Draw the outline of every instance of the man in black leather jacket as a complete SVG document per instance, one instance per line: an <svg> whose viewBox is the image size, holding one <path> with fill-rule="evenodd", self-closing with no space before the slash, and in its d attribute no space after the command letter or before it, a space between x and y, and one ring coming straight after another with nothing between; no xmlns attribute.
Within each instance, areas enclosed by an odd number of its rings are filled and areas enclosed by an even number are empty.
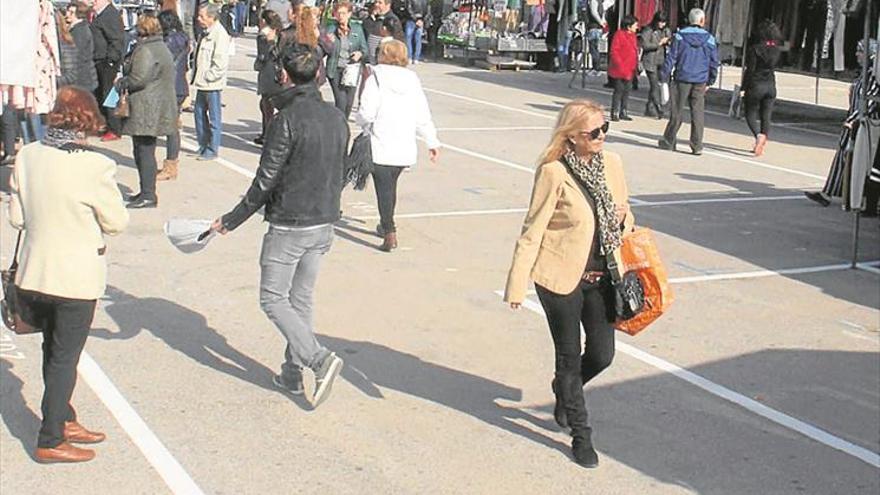
<svg viewBox="0 0 880 495"><path fill-rule="evenodd" d="M263 310L288 340L284 363L274 381L282 390L294 394L302 394L302 367L314 369L316 381L313 402L315 408L328 396L332 384L342 367L342 360L317 342L312 324L313 294L321 257L330 249L333 238L333 223L341 217L340 197L343 186L343 170L349 138L349 129L344 116L333 104L322 101L316 82L320 58L316 51L307 47L295 46L283 56L283 64L293 86L273 97L273 107L280 109L269 126L256 175L245 196L233 210L214 222L212 229L223 234L238 227L260 208L265 206L265 218L270 224L263 241L261 257L260 303Z"/></svg>

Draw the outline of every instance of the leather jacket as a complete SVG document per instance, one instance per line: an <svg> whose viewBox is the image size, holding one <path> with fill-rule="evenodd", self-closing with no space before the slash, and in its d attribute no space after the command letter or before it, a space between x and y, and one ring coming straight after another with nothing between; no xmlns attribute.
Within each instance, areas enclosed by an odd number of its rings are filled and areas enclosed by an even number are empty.
<svg viewBox="0 0 880 495"><path fill-rule="evenodd" d="M280 109L268 129L259 166L252 183L244 197L234 209L221 218L223 226L231 231L265 205L265 220L276 225L303 227L333 223L341 217L340 198L343 186L343 172L350 132L344 114L329 103L322 101L317 85L313 82L288 88L270 99L275 107Z"/></svg>

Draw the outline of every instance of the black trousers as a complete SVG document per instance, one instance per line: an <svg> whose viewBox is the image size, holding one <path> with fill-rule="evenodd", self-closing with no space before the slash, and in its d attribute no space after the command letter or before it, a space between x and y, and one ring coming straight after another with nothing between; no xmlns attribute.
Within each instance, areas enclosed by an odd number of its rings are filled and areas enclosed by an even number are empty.
<svg viewBox="0 0 880 495"><path fill-rule="evenodd" d="M380 224L385 233L396 232L396 227L394 221L394 213L396 205L398 179L404 168L405 167L389 166L374 164L374 169L372 174L377 200L380 217Z"/></svg>
<svg viewBox="0 0 880 495"><path fill-rule="evenodd" d="M675 82L670 89L670 117L664 133L664 140L670 145L674 147L677 140L677 135L682 123L682 115L685 103L689 104L691 119L690 142L693 151L702 151L703 143L706 83L698 84L679 82Z"/></svg>
<svg viewBox="0 0 880 495"><path fill-rule="evenodd" d="M648 71L646 72L649 83L648 100L646 106L646 114L650 114L653 112L658 114L663 114L663 106L662 102L659 75L657 71Z"/></svg>
<svg viewBox="0 0 880 495"><path fill-rule="evenodd" d="M143 199L156 200L156 178L157 174L156 147L157 138L154 136L132 136L134 159L139 173L140 185L140 189L139 193Z"/></svg>
<svg viewBox="0 0 880 495"><path fill-rule="evenodd" d="M96 305L96 300L80 300L47 295L36 292L19 290L19 298L27 315L26 319L43 329L43 358L42 367L44 387L41 409L43 418L38 437L38 448L54 448L64 441L63 434L64 421L75 421L75 412L70 404L77 377L76 367L88 336Z"/></svg>
<svg viewBox="0 0 880 495"><path fill-rule="evenodd" d="M118 72L118 66L105 61L96 61L95 63L98 80L98 86L95 91L95 95L102 113L107 121L108 130L118 135L121 133L121 121L113 115L112 109L103 106L103 103L113 86Z"/></svg>
<svg viewBox="0 0 880 495"><path fill-rule="evenodd" d="M0 135L2 135L3 153L3 157L16 155L15 144L20 132L20 119L18 111L10 105L4 105L2 109L2 118L0 118Z"/></svg>
<svg viewBox="0 0 880 495"><path fill-rule="evenodd" d="M269 98L265 95L261 97L259 104L261 113L261 117L262 125L260 137L265 138L268 127L275 112L275 108L270 102Z"/></svg>
<svg viewBox="0 0 880 495"><path fill-rule="evenodd" d="M556 294L536 284L537 294L546 314L555 350L555 376L572 431L572 436L585 436L590 434L586 407L582 387L612 363L615 350L615 338L610 316L607 296L611 289L607 278L594 284L583 282L571 293L566 295ZM581 323L584 329L586 340L581 355Z"/></svg>
<svg viewBox="0 0 880 495"><path fill-rule="evenodd" d="M346 119L350 116L353 106L355 95L357 91L357 87L344 86L340 84L342 80L343 73L343 69L339 69L336 74L334 74L332 78L328 77L333 94L336 107L345 114Z"/></svg>
<svg viewBox="0 0 880 495"><path fill-rule="evenodd" d="M744 97L745 111L745 119L753 135L757 137L759 133L769 135L772 114L776 96L776 89L774 81L763 81L754 83L746 92ZM760 116L760 126L757 124Z"/></svg>
<svg viewBox="0 0 880 495"><path fill-rule="evenodd" d="M613 87L611 114L613 116L627 113L628 101L630 91L632 84L631 80L620 79L612 78L611 80Z"/></svg>

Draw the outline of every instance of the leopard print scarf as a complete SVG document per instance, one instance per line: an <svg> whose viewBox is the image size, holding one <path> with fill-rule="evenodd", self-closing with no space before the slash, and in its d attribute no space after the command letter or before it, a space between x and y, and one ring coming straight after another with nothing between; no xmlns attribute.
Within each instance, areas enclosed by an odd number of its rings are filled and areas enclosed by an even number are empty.
<svg viewBox="0 0 880 495"><path fill-rule="evenodd" d="M596 153L588 161L569 150L563 157L565 163L578 181L586 188L595 206L600 240L601 254L606 255L613 252L622 245L622 232L616 218L615 204L606 180L603 153Z"/></svg>

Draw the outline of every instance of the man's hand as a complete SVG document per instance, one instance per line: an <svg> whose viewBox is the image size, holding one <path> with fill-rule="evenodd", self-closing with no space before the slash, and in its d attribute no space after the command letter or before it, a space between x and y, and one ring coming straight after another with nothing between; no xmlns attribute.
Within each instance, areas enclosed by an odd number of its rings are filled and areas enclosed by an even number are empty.
<svg viewBox="0 0 880 495"><path fill-rule="evenodd" d="M439 148L435 148L433 149L429 149L429 158L432 164L437 164L439 158L440 150Z"/></svg>
<svg viewBox="0 0 880 495"><path fill-rule="evenodd" d="M210 228L211 230L220 234L224 235L228 233L228 231L223 224L221 219L217 218L212 224Z"/></svg>

